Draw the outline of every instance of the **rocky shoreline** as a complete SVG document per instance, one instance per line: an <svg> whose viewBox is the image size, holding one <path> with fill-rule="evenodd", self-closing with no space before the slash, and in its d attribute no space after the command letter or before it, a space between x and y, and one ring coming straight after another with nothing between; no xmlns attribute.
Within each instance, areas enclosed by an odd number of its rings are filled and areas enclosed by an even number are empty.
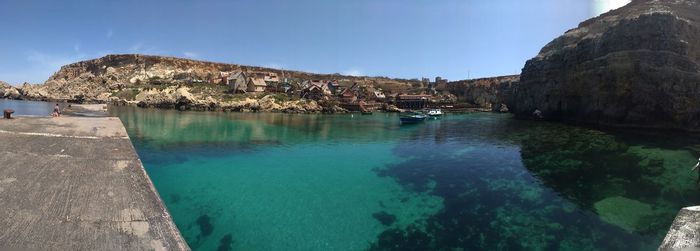
<svg viewBox="0 0 700 251"><path fill-rule="evenodd" d="M503 81L508 81L508 86L517 81L517 76L490 78L472 82L461 81L450 83L446 80L438 77L432 82L428 79L400 79L381 77L361 77L336 74L317 74L250 66L208 62L170 57L127 54L123 55L108 55L101 58L74 63L64 66L43 84L25 84L15 87L5 84L0 85L0 98L40 101L124 105L135 105L139 107L203 111L316 113L341 113L364 110L394 112L432 107L460 110L482 110L506 112L501 87Z"/></svg>

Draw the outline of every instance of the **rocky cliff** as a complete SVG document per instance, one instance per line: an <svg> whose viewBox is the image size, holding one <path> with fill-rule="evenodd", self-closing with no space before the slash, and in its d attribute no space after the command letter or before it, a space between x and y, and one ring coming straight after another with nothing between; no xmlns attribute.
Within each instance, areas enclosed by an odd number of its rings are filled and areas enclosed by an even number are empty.
<svg viewBox="0 0 700 251"><path fill-rule="evenodd" d="M3 81L0 81L0 98L14 99L18 99L22 96L18 89Z"/></svg>
<svg viewBox="0 0 700 251"><path fill-rule="evenodd" d="M636 0L626 6L581 23L578 28L573 29L546 45L536 57L528 61L522 71L520 82L514 92L514 103L512 109L519 118L530 118L535 110L540 110L545 119L564 120L607 125L672 128L695 130L700 126L700 30L700 0Z"/></svg>
<svg viewBox="0 0 700 251"><path fill-rule="evenodd" d="M467 80L463 80L451 82L447 85L447 91L456 96L457 96L459 101L463 101L479 107L491 109L495 111L504 112L508 111L506 104L511 103L511 90L519 81L519 75L513 75L511 76L505 76Z"/></svg>

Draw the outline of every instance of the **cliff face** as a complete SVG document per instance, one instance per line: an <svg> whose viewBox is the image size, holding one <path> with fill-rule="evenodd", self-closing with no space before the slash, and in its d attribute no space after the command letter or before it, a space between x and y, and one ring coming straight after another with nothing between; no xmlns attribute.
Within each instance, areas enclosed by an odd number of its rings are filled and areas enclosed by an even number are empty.
<svg viewBox="0 0 700 251"><path fill-rule="evenodd" d="M513 86L517 85L519 78L518 74L511 76L505 76L457 81L449 83L447 89L450 93L458 97L458 100L466 102L480 107L493 109L495 111L506 111L507 107L504 105L510 105L512 96L511 93Z"/></svg>
<svg viewBox="0 0 700 251"><path fill-rule="evenodd" d="M699 0L636 0L626 6L581 23L578 28L573 29L546 45L536 57L528 61L522 71L520 82L514 92L514 103L512 109L519 118L530 118L536 109L541 111L544 118L610 125L688 129L697 129L700 124L700 6Z"/></svg>

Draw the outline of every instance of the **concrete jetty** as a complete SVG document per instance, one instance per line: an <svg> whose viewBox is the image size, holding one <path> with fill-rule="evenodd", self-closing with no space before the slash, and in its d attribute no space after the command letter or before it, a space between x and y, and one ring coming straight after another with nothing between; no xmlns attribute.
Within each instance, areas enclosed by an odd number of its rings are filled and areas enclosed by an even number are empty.
<svg viewBox="0 0 700 251"><path fill-rule="evenodd" d="M156 191L141 162L119 118L109 117L63 117L55 118L33 117L19 117L11 120L0 119L0 216L0 250L185 250L189 249Z"/></svg>
<svg viewBox="0 0 700 251"><path fill-rule="evenodd" d="M694 206L681 209L674 221L658 250L662 251L671 250L699 250L700 244L700 206Z"/></svg>

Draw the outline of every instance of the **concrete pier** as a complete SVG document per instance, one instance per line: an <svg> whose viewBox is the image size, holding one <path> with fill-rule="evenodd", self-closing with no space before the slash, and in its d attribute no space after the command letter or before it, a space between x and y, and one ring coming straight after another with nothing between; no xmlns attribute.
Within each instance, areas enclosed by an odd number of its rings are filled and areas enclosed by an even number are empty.
<svg viewBox="0 0 700 251"><path fill-rule="evenodd" d="M12 120L0 120L0 216L0 250L14 249L25 250L189 250L152 184L119 118L103 117L66 117L52 118L20 117Z"/></svg>
<svg viewBox="0 0 700 251"><path fill-rule="evenodd" d="M700 224L700 206L695 206L691 207L687 207L680 210L662 243L659 249L663 251L670 250L700 250Z"/></svg>

